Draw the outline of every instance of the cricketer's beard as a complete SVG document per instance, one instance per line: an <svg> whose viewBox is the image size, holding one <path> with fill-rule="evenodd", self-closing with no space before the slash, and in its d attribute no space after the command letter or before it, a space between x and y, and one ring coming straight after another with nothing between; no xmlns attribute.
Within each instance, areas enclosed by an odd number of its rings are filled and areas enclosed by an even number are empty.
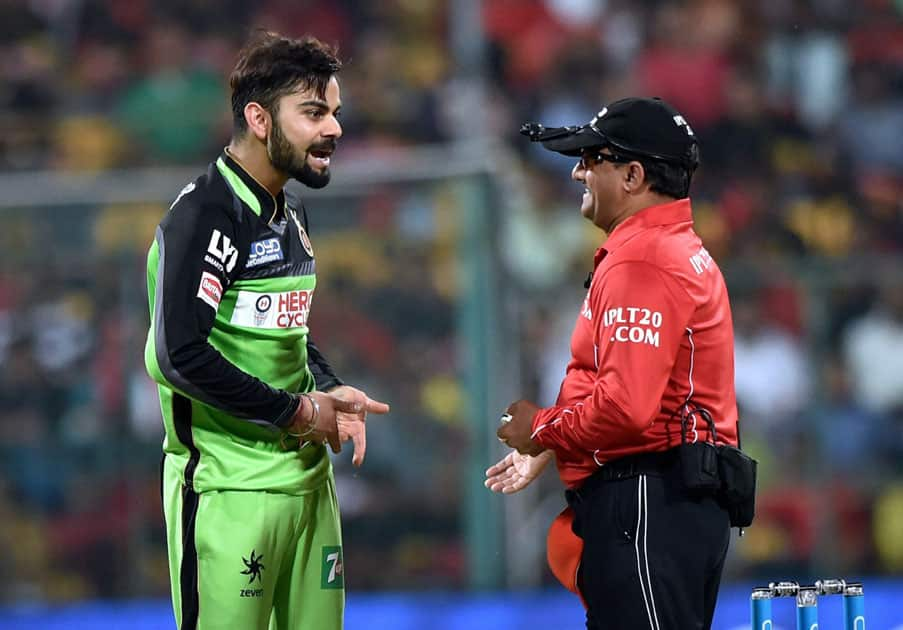
<svg viewBox="0 0 903 630"><path fill-rule="evenodd" d="M267 153L272 164L276 169L285 173L309 188L318 189L325 187L331 179L331 174L328 168L320 174L308 165L306 158L307 154L299 155L284 135L279 124L275 123L270 134L267 139ZM335 144L334 141L327 144L310 146L309 150L315 150L319 148L334 150Z"/></svg>

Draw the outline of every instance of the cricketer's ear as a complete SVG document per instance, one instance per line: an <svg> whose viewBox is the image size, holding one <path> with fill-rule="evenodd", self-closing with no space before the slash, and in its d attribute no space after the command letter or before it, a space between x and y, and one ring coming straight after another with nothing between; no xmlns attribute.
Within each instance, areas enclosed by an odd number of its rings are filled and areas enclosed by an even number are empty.
<svg viewBox="0 0 903 630"><path fill-rule="evenodd" d="M243 112L249 131L260 141L265 142L269 134L272 122L270 113L259 103L253 101L246 104Z"/></svg>

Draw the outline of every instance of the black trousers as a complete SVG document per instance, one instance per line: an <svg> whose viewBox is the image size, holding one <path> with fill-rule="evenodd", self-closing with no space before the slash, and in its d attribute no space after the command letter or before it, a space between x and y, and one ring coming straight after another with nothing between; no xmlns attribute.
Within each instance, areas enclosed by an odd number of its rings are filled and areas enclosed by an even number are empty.
<svg viewBox="0 0 903 630"><path fill-rule="evenodd" d="M575 513L574 532L584 540L584 549L578 574L578 585L588 606L586 627L590 630L682 630L710 628L730 536L728 514L711 495L693 496L682 487L675 451L662 454L647 454L606 464L578 490L567 492L568 501Z"/></svg>

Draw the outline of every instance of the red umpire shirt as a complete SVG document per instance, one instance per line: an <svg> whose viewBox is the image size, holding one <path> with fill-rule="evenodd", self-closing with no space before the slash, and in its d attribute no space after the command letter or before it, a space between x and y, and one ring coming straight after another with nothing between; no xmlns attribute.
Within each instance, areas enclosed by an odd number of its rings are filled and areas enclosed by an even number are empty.
<svg viewBox="0 0 903 630"><path fill-rule="evenodd" d="M680 444L680 411L687 406L707 409L716 423L717 442L737 445L737 413L734 385L733 331L727 291L721 271L694 231L689 198L643 209L617 226L595 256L595 271L571 339L571 359L555 406L539 410L533 420L533 440L555 452L561 479L570 488L578 487L605 462L637 453L668 450ZM712 439L702 419L689 426L688 439Z"/></svg>

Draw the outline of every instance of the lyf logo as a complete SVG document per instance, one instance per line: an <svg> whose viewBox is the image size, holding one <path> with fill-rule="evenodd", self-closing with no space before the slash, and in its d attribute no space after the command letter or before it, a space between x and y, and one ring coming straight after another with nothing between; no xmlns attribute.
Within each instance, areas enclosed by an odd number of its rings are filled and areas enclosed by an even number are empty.
<svg viewBox="0 0 903 630"><path fill-rule="evenodd" d="M236 264L238 256L238 250L233 246L229 237L221 233L218 229L214 229L209 242L207 252L214 258L223 264L227 272L231 272L234 268Z"/></svg>

